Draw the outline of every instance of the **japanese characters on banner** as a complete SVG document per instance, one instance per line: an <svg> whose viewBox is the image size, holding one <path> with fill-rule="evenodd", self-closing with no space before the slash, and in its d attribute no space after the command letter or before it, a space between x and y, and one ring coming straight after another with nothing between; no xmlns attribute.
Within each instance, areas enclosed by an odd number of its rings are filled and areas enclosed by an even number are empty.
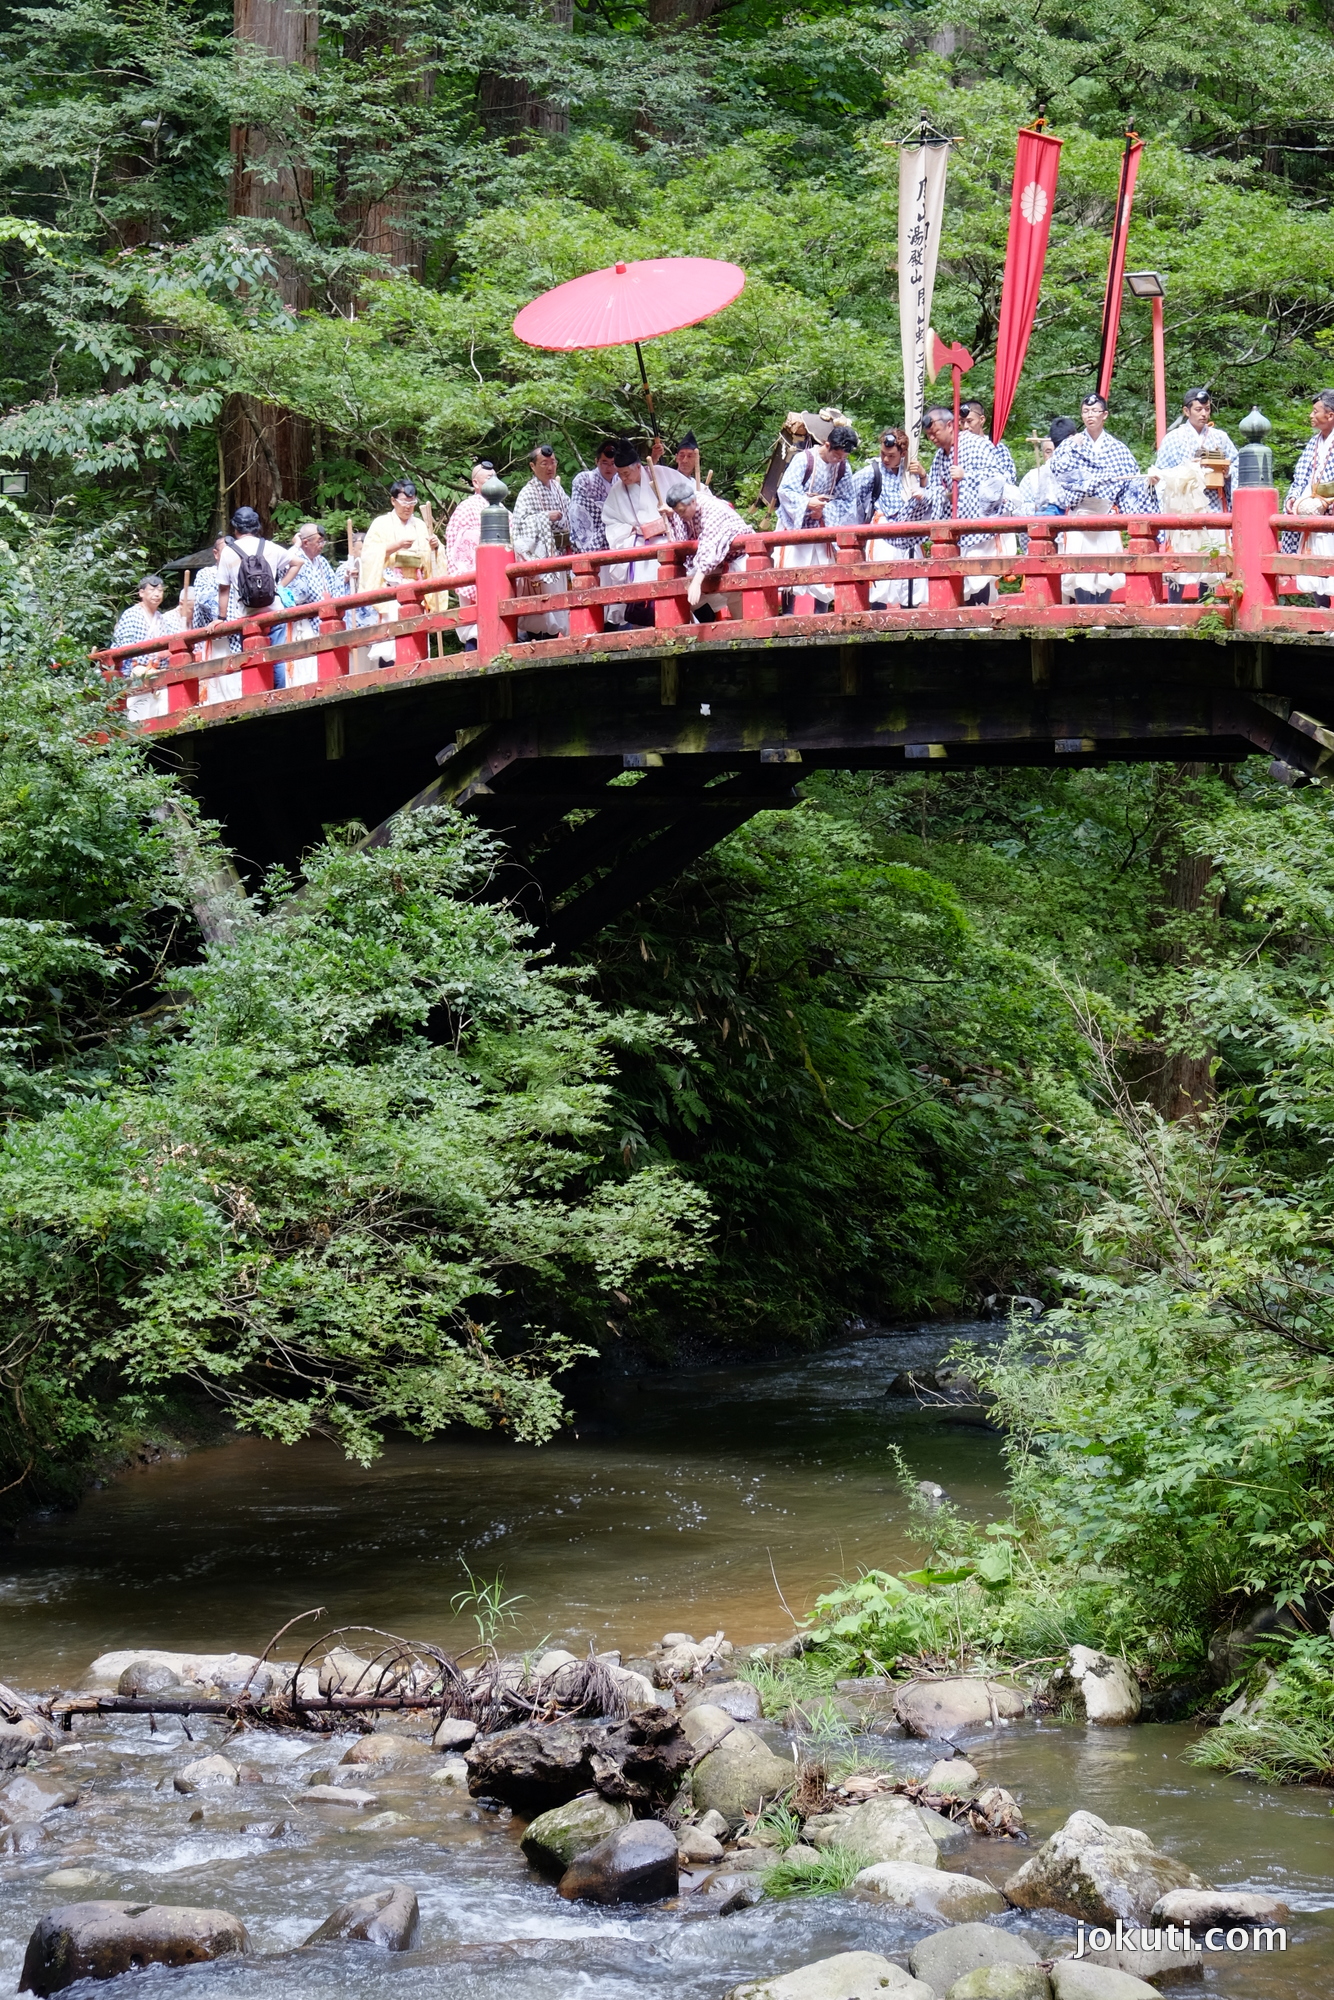
<svg viewBox="0 0 1334 2000"><path fill-rule="evenodd" d="M924 407L928 333L941 236L945 184L950 140L926 136L925 129L921 138L900 143L898 230L898 268L901 345L904 381L904 428L909 435L911 457L917 457Z"/></svg>
<svg viewBox="0 0 1334 2000"><path fill-rule="evenodd" d="M1129 220L1143 144L1133 133L1127 133L1127 142L1122 161L1118 201L1111 246L1107 284L1104 300L1099 366L1097 384L1098 392L1105 400L1109 395L1119 332L1125 266L1127 257Z"/></svg>
<svg viewBox="0 0 1334 2000"><path fill-rule="evenodd" d="M1033 327L1043 273L1059 169L1061 141L1037 129L1024 128L1018 136L997 343L992 437L999 442L1008 420Z"/></svg>

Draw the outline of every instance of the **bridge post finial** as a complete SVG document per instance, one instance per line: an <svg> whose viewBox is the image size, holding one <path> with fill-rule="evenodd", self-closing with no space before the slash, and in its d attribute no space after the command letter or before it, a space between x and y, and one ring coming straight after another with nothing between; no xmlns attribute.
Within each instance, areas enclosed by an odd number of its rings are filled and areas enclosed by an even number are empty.
<svg viewBox="0 0 1334 2000"><path fill-rule="evenodd" d="M1254 407L1239 427L1248 441L1239 453L1235 466L1232 502L1233 526L1232 538L1234 583L1240 585L1240 595L1234 597L1235 628L1259 634L1265 627L1267 613L1277 605L1277 579L1270 567L1280 545L1273 521L1278 509L1278 497L1274 486L1273 453L1263 441L1272 427L1259 409Z"/></svg>
<svg viewBox="0 0 1334 2000"><path fill-rule="evenodd" d="M1247 442L1238 454L1233 485L1247 487L1272 487L1274 483L1273 472L1273 454L1264 441L1273 427L1257 406L1253 408L1241 424L1240 429Z"/></svg>
<svg viewBox="0 0 1334 2000"><path fill-rule="evenodd" d="M506 571L512 555L510 543L510 516L504 504L510 489L494 472L480 490L485 503L481 512L479 538L475 562L477 623L477 661L483 663L512 642L516 629L507 628L501 621L499 607L501 600L511 594Z"/></svg>

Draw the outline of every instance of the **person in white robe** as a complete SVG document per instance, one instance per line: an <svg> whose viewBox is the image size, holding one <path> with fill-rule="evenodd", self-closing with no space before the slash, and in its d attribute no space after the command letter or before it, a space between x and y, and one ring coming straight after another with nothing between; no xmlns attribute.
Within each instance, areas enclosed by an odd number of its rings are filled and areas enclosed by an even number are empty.
<svg viewBox="0 0 1334 2000"><path fill-rule="evenodd" d="M1313 436L1301 454L1284 506L1285 513L1316 517L1334 513L1334 493L1321 493L1320 488L1334 485L1334 389L1321 389L1314 398L1310 418ZM1315 559L1334 559L1334 533L1313 530L1300 535L1285 530L1281 543L1285 553L1301 553ZM1318 606L1328 609L1334 600L1334 573L1299 575L1296 579L1299 590L1313 595Z"/></svg>
<svg viewBox="0 0 1334 2000"><path fill-rule="evenodd" d="M838 421L825 428L825 438L793 457L778 488L778 529L792 530L841 526L853 519L855 502L848 455L858 448L857 435L850 425ZM776 549L776 567L783 569L833 566L836 558L832 542L783 544ZM798 587L814 599L816 611L829 612L834 600L834 586L810 581Z"/></svg>
<svg viewBox="0 0 1334 2000"><path fill-rule="evenodd" d="M1209 512L1204 468L1197 458L1190 458L1161 471L1156 485L1160 513L1165 517L1197 515ZM1215 529L1167 529L1162 538L1168 550L1175 554L1215 554L1226 549L1229 537L1222 527ZM1224 572L1190 571L1168 576L1168 602L1181 602L1185 585L1212 586L1223 580Z"/></svg>
<svg viewBox="0 0 1334 2000"><path fill-rule="evenodd" d="M418 496L414 481L405 478L394 481L389 490L390 511L374 519L365 533L360 558L360 588L365 591L419 580L432 572L439 541L417 514ZM370 662L382 666L394 664L396 642L386 639L369 647ZM398 617L398 602L391 597L375 605L381 623L393 623Z"/></svg>
<svg viewBox="0 0 1334 2000"><path fill-rule="evenodd" d="M655 543L674 540L674 529L665 516L664 502L649 470L642 464L637 448L627 443L618 447L615 456L617 473L601 515L608 549L650 551ZM601 573L604 584L613 585L656 580L660 567L650 554L636 554L632 560L605 567ZM606 621L609 625L651 626L654 622L652 602L644 604L615 604L607 606Z"/></svg>
<svg viewBox="0 0 1334 2000"><path fill-rule="evenodd" d="M687 481L698 491L703 485L700 469L700 448L693 430L687 430L678 443L671 467L661 460L651 462L650 472L663 506L668 505L667 494L672 485Z"/></svg>

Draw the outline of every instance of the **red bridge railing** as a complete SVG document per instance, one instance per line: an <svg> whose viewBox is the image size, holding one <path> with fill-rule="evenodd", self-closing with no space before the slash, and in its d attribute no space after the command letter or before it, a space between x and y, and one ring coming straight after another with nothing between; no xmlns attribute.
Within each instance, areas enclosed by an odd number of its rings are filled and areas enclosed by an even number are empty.
<svg viewBox="0 0 1334 2000"><path fill-rule="evenodd" d="M1155 630L1198 626L1254 637L1280 633L1334 633L1334 611L1279 605L1279 593L1298 575L1334 573L1334 558L1280 553L1282 531L1310 532L1311 519L1280 515L1273 488L1238 488L1230 514L1128 517L1116 514L923 522L896 536L886 524L748 534L734 542L728 569L707 579L706 590L727 600L721 625L695 624L688 601L690 541L656 545L638 554L659 564L655 579L606 585L600 572L634 558L628 549L517 562L504 544L480 544L473 573L437 576L294 608L277 606L154 643L136 642L100 650L94 657L112 672L152 658L163 663L147 676L137 672L125 698L130 721L153 732L206 713L211 719L316 698L333 683L370 670L369 648L394 649L369 685L458 673L506 655L516 659L647 652L708 638L742 641L865 630L1046 633L1083 629ZM1062 577L1125 575L1111 603L1063 603ZM872 609L869 596L877 582L924 578L926 603ZM1055 537L1070 531L1124 533L1121 549L1088 554L1058 552ZM1198 528L1228 535L1224 549L1175 552L1159 536ZM961 550L960 538L977 535L1026 537L1024 553L987 555ZM1168 584L1182 574L1210 578L1213 596L1204 602L1168 601ZM607 625L607 611L614 606L652 606L652 625ZM929 541L929 555L880 558L867 545ZM989 604L965 601L967 579L999 579L1003 589ZM476 651L445 650L458 626L477 627ZM347 626L344 618L366 604L380 607L379 624ZM802 601L812 584L833 590L827 614ZM834 561L800 564L800 551L810 544L831 548ZM565 629L525 636L520 626L555 618ZM309 636L272 641L273 629L301 622ZM795 612L784 613L782 593L795 593ZM475 589L475 602L457 603L460 589ZM274 686L280 662L290 684ZM225 650L236 633L240 652Z"/></svg>

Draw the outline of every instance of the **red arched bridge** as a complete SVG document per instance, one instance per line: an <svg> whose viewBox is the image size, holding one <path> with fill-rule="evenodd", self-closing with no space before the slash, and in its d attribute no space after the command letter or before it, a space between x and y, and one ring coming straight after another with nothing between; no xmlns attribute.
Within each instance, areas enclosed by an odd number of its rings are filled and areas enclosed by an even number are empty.
<svg viewBox="0 0 1334 2000"><path fill-rule="evenodd" d="M128 714L222 824L244 870L299 858L327 826L355 819L375 830L404 807L449 801L503 837L520 869L508 879L545 937L568 950L757 812L793 804L795 782L812 767L906 769L1163 760L1234 761L1260 751L1314 775L1334 753L1334 613L1280 601L1321 558L1280 553L1280 533L1312 524L1282 515L1269 485L1237 488L1231 513L1181 519L1080 516L1079 529L1123 531L1119 555L1057 553L1057 518L921 523L931 551L920 560L871 560L884 527L746 535L732 550L743 566L707 587L729 591L728 614L695 624L687 602L689 542L660 548L657 580L602 586L604 556L574 555L517 563L501 540L481 543L474 570L300 608L319 632L272 645L269 632L295 615L281 607L169 639L166 664L127 694ZM1063 604L1060 578L1114 567L1126 580L1110 604ZM1159 535L1198 526L1231 531L1227 553L1171 553ZM870 607L876 582L923 577L928 601L911 609ZM961 535L1009 533L1028 538L1025 554L991 557L959 552ZM834 566L776 568L777 547L833 541ZM1169 602L1172 577L1204 571L1218 579L1207 602ZM569 636L520 641L519 621L567 612ZM653 626L606 626L609 605L652 605ZM394 599L391 622L348 628L345 612ZM986 606L964 603L965 578L1000 578L1001 593ZM803 585L833 585L830 610L803 609ZM143 641L98 654L108 667L145 653ZM477 622L477 651L457 651L456 626ZM371 669L366 649L393 642L393 663ZM471 586L477 602L450 609L447 593ZM784 615L779 593L796 590L796 611ZM274 688L279 661L293 684Z"/></svg>

